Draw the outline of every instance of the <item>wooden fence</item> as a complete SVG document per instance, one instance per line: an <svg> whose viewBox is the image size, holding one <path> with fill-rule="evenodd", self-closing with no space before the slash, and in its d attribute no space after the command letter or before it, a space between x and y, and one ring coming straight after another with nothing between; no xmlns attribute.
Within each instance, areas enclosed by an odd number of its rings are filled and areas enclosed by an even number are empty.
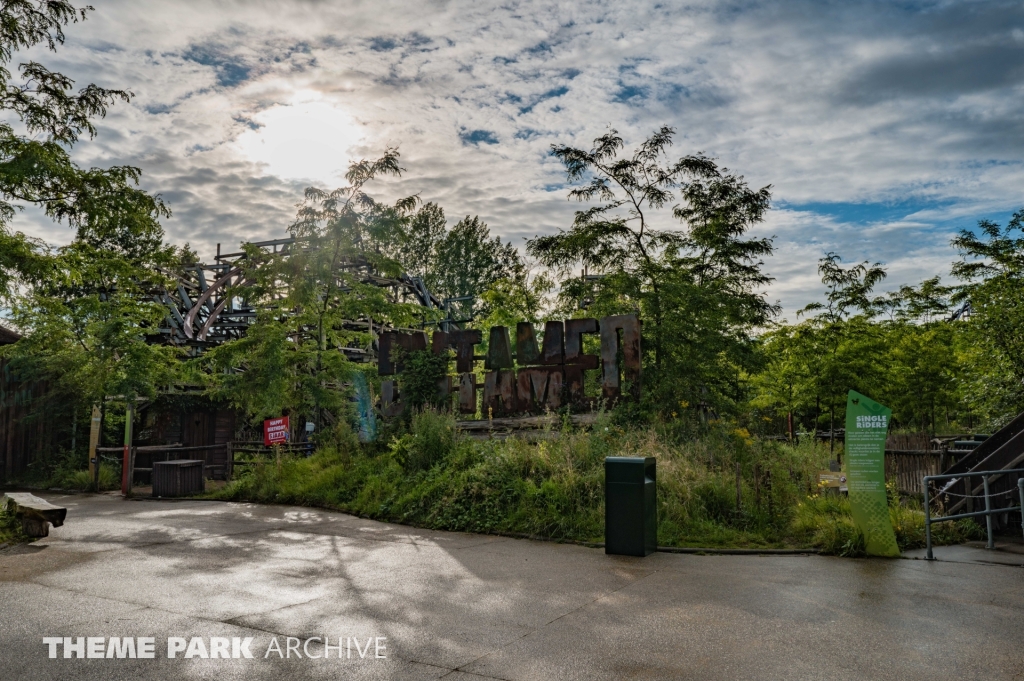
<svg viewBox="0 0 1024 681"><path fill-rule="evenodd" d="M313 444L309 442L290 442L270 447L265 446L263 441L250 440L252 441L237 441L232 443L231 454L232 467L237 466L250 466L280 454L299 454L313 451ZM239 454L244 455L239 458Z"/></svg>
<svg viewBox="0 0 1024 681"><path fill-rule="evenodd" d="M200 458L204 461L204 474L215 479L231 479L231 443L184 447L179 443L164 445L133 446L131 453L132 481L134 485L138 474L152 474L153 462L175 459ZM119 461L123 455L124 447L97 447L97 453L117 453Z"/></svg>
<svg viewBox="0 0 1024 681"><path fill-rule="evenodd" d="M251 466L281 454L298 454L311 451L312 443L305 442L295 443L287 443L273 447L265 447L262 441L235 441L219 444L183 447L180 443L157 445L133 446L131 454L132 484L136 484L138 474L151 475L154 462L188 458L200 458L205 461L204 469L205 475L209 478L231 480L236 466ZM118 455L104 458L116 460L120 464L124 449L120 447L97 447L97 452Z"/></svg>
<svg viewBox="0 0 1024 681"><path fill-rule="evenodd" d="M8 480L23 474L32 464L69 445L71 437L71 424L70 411L65 403L56 403L51 397L45 381L24 381L15 375L7 361L0 359L0 480Z"/></svg>
<svg viewBox="0 0 1024 681"><path fill-rule="evenodd" d="M887 481L896 480L899 491L906 494L923 495L922 480L925 475L935 475L940 474L955 463L963 453L955 451L943 450L893 450L887 449L885 453L885 472Z"/></svg>

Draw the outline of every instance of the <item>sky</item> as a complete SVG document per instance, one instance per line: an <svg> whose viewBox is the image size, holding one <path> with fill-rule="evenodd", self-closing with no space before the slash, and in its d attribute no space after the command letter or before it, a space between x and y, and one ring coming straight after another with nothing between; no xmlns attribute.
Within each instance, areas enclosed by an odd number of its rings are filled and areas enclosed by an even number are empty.
<svg viewBox="0 0 1024 681"><path fill-rule="evenodd" d="M135 165L143 170L143 187L165 198L174 215L163 223L171 241L190 243L205 260L244 241L283 237L306 186L339 187L350 159L377 157L386 146L398 146L406 173L370 186L370 193L384 199L416 194L443 207L451 225L465 215L479 215L494 233L522 248L527 238L568 227L579 204L568 202L564 171L549 152L552 144L584 146L614 127L630 148L664 124L677 130L672 156L704 152L757 188L771 184L774 207L755 233L775 237L776 252L765 264L774 281L767 292L792 322L795 310L822 296L816 261L831 250L848 262L882 261L889 273L885 289L948 273L956 254L948 243L953 234L985 217L1004 223L1024 202L1024 2L645 2L633 0L561 2L244 0L94 0L88 20L68 29L68 41L55 55L38 49L26 55L76 79L77 83L132 89L133 101L113 106L94 139L77 144L73 156L81 166ZM14 227L57 244L70 240L69 229L26 210Z"/></svg>

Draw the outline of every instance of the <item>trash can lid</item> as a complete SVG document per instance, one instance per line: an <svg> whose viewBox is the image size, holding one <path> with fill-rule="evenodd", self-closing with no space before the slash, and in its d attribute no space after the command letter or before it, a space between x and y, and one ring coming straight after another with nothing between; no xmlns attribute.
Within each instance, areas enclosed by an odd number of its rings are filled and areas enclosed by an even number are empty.
<svg viewBox="0 0 1024 681"><path fill-rule="evenodd" d="M643 484L646 478L655 479L656 457L605 457L606 482Z"/></svg>

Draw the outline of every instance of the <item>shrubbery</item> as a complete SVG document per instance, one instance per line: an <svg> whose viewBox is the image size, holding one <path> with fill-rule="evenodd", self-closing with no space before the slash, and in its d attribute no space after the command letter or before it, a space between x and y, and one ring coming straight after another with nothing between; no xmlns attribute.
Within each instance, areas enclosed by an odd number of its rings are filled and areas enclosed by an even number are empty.
<svg viewBox="0 0 1024 681"><path fill-rule="evenodd" d="M58 488L63 489L85 491L102 491L119 489L121 484L120 470L107 465L101 465L99 470L98 489L94 483L93 478L88 470L81 470L64 473L54 480L54 485Z"/></svg>
<svg viewBox="0 0 1024 681"><path fill-rule="evenodd" d="M591 542L603 542L604 458L611 455L652 456L658 458L659 545L673 546L777 548L816 547L830 554L863 555L863 539L852 523L848 499L821 495L816 487L817 472L827 466L827 449L807 441L796 446L753 438L743 429L717 423L698 436L681 436L670 427L623 430L606 414L587 432L568 429L534 443L518 437L480 441L470 439L457 430L452 416L427 410L414 415L406 431L393 433L389 442L374 449L360 446L352 437L323 448L311 457L285 457L258 463L211 497L231 500L309 505L331 508L381 520L443 530L512 534ZM918 501L895 499L891 511L901 550L924 545L923 516ZM977 529L972 523L944 524L932 528L936 544L964 541ZM740 507L736 503L736 468L740 471Z"/></svg>
<svg viewBox="0 0 1024 681"><path fill-rule="evenodd" d="M11 543L22 543L32 540L23 531L20 521L15 518L14 514L6 509L6 507L0 506L0 545Z"/></svg>

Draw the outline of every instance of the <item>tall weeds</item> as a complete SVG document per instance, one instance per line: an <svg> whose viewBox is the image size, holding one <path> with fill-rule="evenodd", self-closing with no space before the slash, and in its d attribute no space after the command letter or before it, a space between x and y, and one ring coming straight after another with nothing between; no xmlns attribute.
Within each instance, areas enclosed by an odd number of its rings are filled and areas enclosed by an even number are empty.
<svg viewBox="0 0 1024 681"><path fill-rule="evenodd" d="M828 450L808 440L795 446L752 438L744 429L720 424L685 437L667 428L624 430L605 415L588 431L565 430L535 443L517 437L480 441L471 440L457 430L452 416L428 410L413 415L407 431L392 433L389 443L370 450L348 436L308 457L290 457L258 463L211 497L226 499L321 506L388 521L446 530L505 533L594 542L603 541L604 461L605 456L652 456L657 458L659 545L671 546L736 547L814 547L840 555L862 555L863 541L853 524L846 498L820 496L816 473L827 466ZM902 549L923 545L923 513L915 503L895 500L891 513ZM936 525L936 541L960 541L972 534L974 524ZM737 467L739 471L739 506L737 502Z"/></svg>

